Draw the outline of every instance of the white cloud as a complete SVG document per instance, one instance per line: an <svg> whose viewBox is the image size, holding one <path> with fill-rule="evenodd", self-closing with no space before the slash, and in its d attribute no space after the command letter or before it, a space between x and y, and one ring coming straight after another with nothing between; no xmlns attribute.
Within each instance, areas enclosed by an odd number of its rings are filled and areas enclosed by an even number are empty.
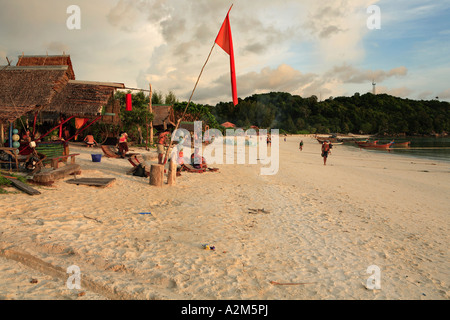
<svg viewBox="0 0 450 320"><path fill-rule="evenodd" d="M0 55L15 58L23 52L27 54L55 54L64 51L71 55L77 79L124 82L127 86L147 89L150 82L154 89L163 92L173 91L181 101L188 99L230 5L230 1L220 0L119 0L77 1L82 13L82 29L70 32L65 25L68 3L57 0L35 2L16 0L4 4L0 13ZM366 26L367 6L378 3L382 11L383 34L390 35L387 29L395 24L395 16L407 12L411 17L399 16L400 22L409 25L414 17L424 17L442 7L441 2L427 1L421 4L418 0L392 2L369 0L338 1L316 0L250 1L236 0L230 14L235 53L238 94L242 98L257 92L272 91L286 91L304 96L312 95L337 96L347 92L351 94L357 91L358 85L370 84L373 78L381 87L398 88L394 80L403 80L398 93L416 92L414 82L418 78L412 65L391 62L388 67L374 67L366 60L367 48L364 40L369 31ZM220 47L216 46L204 71L194 98L196 102L215 104L219 101L231 101L229 57ZM442 88L443 72L438 86L432 84L435 72L424 70L419 76L429 80L420 83L418 92L446 90ZM415 60L425 64L426 50L417 50ZM439 41L430 41L428 46L434 53ZM374 44L382 51L384 46L378 41Z"/></svg>

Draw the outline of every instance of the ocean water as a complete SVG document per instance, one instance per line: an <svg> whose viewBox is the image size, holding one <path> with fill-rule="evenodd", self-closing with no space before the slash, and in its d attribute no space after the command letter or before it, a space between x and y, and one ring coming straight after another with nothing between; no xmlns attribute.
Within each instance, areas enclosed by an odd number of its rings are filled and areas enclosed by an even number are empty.
<svg viewBox="0 0 450 320"><path fill-rule="evenodd" d="M394 154L416 158L435 160L446 161L450 162L450 137L442 137L438 138L426 137L384 137L379 139L379 144L387 143L393 140L396 142L400 142L411 141L410 148L395 148L395 142L393 147L390 148L389 152ZM375 152L388 152L387 150L366 149Z"/></svg>

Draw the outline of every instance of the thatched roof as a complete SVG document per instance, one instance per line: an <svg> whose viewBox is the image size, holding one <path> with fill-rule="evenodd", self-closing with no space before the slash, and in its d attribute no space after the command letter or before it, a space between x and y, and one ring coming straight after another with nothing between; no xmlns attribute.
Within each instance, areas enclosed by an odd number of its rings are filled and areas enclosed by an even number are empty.
<svg viewBox="0 0 450 320"><path fill-rule="evenodd" d="M179 129L184 129L190 132L194 132L195 128L195 126L194 122L187 122L181 121L179 125Z"/></svg>
<svg viewBox="0 0 450 320"><path fill-rule="evenodd" d="M122 89L125 87L123 83L103 82L86 81L70 80L61 92L56 95L49 106L44 109L46 111L62 113L66 115L96 115L100 113L103 107L110 103L116 89Z"/></svg>
<svg viewBox="0 0 450 320"><path fill-rule="evenodd" d="M154 114L153 125L154 126L163 126L166 128L168 124L169 125L176 126L175 121L173 109L172 105L152 105L152 113Z"/></svg>
<svg viewBox="0 0 450 320"><path fill-rule="evenodd" d="M232 128L236 127L236 125L230 122L227 122L223 123L220 125L226 128Z"/></svg>
<svg viewBox="0 0 450 320"><path fill-rule="evenodd" d="M40 67L0 66L0 122L12 121L33 110L49 105L53 97L65 87L69 79L68 70L68 66Z"/></svg>
<svg viewBox="0 0 450 320"><path fill-rule="evenodd" d="M23 55L20 56L16 65L19 66L68 66L69 79L75 80L75 76L70 57L70 55Z"/></svg>

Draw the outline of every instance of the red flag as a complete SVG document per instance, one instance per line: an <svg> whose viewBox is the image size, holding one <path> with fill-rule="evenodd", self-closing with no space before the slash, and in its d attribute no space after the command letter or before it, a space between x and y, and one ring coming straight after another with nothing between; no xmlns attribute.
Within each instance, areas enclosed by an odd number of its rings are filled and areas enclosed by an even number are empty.
<svg viewBox="0 0 450 320"><path fill-rule="evenodd" d="M233 104L236 105L238 104L237 92L236 87L236 81L235 66L233 46L232 37L229 19L229 14L231 6L216 38L215 43L219 45L224 51L230 55L230 64L231 82L232 90Z"/></svg>
<svg viewBox="0 0 450 320"><path fill-rule="evenodd" d="M126 94L126 111L132 111L132 95L130 94Z"/></svg>

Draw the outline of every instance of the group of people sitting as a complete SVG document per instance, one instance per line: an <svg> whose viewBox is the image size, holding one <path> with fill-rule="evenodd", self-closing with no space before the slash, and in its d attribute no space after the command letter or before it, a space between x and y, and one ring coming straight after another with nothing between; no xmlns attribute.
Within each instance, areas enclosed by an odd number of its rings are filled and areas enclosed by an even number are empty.
<svg viewBox="0 0 450 320"><path fill-rule="evenodd" d="M168 130L165 130L158 135L157 145L158 159L158 164L164 164L165 158L165 154L166 150L169 146L170 140L170 134ZM202 156L201 156L199 148L195 148L193 152L190 157L190 164L193 168L198 169L206 169L207 167L206 159ZM183 151L184 137L180 136L176 145L177 163L177 168L178 172L182 171L184 164L184 156Z"/></svg>
<svg viewBox="0 0 450 320"><path fill-rule="evenodd" d="M170 143L170 132L167 130L165 130L158 135L157 142L158 164L164 164L165 160L165 153ZM194 168L199 169L203 169L207 167L206 161L204 157L200 155L199 148L195 148L190 158L190 163ZM127 142L128 138L128 134L126 132L121 132L117 145L119 154L123 159L128 151L129 151ZM178 170L181 171L184 164L183 155L183 149L184 137L180 137L180 138L176 147L177 149L177 162ZM95 140L93 135L88 134L83 141L86 143L87 147L92 147L99 144Z"/></svg>

